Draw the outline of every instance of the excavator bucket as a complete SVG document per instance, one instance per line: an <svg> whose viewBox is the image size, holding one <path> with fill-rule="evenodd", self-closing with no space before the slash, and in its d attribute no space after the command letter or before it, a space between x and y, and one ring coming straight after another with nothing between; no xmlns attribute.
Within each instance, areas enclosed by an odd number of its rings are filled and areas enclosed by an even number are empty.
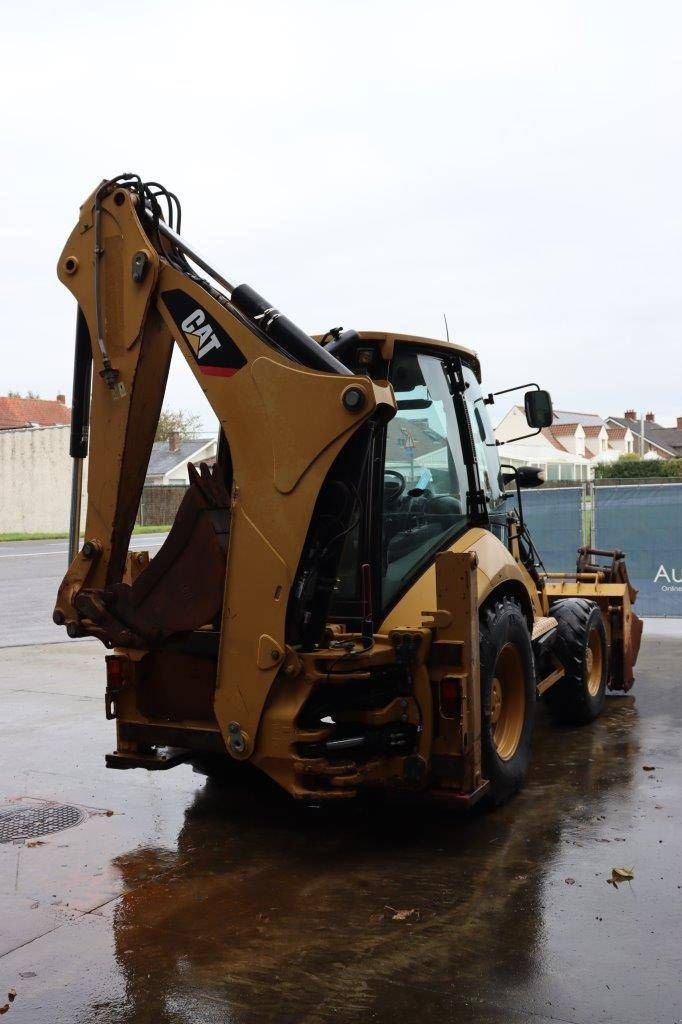
<svg viewBox="0 0 682 1024"><path fill-rule="evenodd" d="M188 467L190 486L184 496L169 534L158 553L130 584L122 582L103 590L82 589L76 600L76 606L89 633L106 640L109 644L141 648L152 648L175 634L185 633L219 621L222 607L229 526L228 512L229 496L219 474L220 466L210 468L202 463L198 470L190 463ZM194 571L201 564L201 572Z"/></svg>

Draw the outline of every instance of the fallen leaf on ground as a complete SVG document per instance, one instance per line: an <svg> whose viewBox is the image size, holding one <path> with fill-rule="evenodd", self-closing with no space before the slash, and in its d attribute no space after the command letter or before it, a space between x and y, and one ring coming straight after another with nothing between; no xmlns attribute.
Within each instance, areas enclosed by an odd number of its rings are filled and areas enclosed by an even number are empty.
<svg viewBox="0 0 682 1024"><path fill-rule="evenodd" d="M641 769L647 772L648 772L656 770L656 766L647 765L643 765Z"/></svg>
<svg viewBox="0 0 682 1024"><path fill-rule="evenodd" d="M573 885L577 883L575 879L571 877L568 877L564 880L566 885Z"/></svg>
<svg viewBox="0 0 682 1024"><path fill-rule="evenodd" d="M384 908L392 914L392 920L404 922L405 921L420 920L420 912L416 908L402 909L398 909L388 906Z"/></svg>
<svg viewBox="0 0 682 1024"><path fill-rule="evenodd" d="M31 840L26 843L26 846L30 848L38 847L47 844L43 841L39 840Z"/></svg>
<svg viewBox="0 0 682 1024"><path fill-rule="evenodd" d="M383 922L385 915L382 913L375 913L369 916L369 923L374 925Z"/></svg>
<svg viewBox="0 0 682 1024"><path fill-rule="evenodd" d="M9 1008L10 1008L9 1003L7 1003L2 1006L0 1006L0 1015L2 1015L8 1012Z"/></svg>
<svg viewBox="0 0 682 1024"><path fill-rule="evenodd" d="M634 879L634 869L625 867L616 866L612 869L612 873L611 877L607 879L607 883L618 889L618 884L627 881Z"/></svg>
<svg viewBox="0 0 682 1024"><path fill-rule="evenodd" d="M8 994L8 998L10 1002L13 1002L17 995L16 988L13 986L9 989Z"/></svg>

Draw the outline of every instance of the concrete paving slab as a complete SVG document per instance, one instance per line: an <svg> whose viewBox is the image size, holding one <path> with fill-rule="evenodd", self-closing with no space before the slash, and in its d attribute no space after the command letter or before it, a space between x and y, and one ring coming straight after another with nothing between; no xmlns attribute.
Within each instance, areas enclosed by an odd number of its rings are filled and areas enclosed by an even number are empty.
<svg viewBox="0 0 682 1024"><path fill-rule="evenodd" d="M512 803L493 813L456 814L407 805L355 804L322 814L304 813L258 777L207 781L184 765L168 773L111 772L102 763L113 742L113 726L102 718L102 646L91 643L0 650L0 705L13 716L0 748L0 802L21 796L75 803L91 811L83 824L45 838L44 847L0 845L0 900L3 908L0 992L14 984L19 992L6 1017L8 1024L94 1021L115 1024L238 1021L242 1024L390 1021L514 1022L671 1022L681 1019L682 867L679 856L682 777L678 746L682 721L681 640L646 637L633 693L608 699L603 717L584 729L556 729L540 709L532 771L526 788ZM615 889L606 882L614 865L634 867L635 879ZM409 921L394 920L395 910L415 910Z"/></svg>

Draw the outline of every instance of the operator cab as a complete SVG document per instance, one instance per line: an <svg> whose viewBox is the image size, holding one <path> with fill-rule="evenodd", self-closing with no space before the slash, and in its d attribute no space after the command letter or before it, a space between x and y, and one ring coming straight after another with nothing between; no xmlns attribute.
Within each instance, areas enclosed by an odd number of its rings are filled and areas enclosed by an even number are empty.
<svg viewBox="0 0 682 1024"><path fill-rule="evenodd" d="M481 392L473 366L463 361L459 353L398 343L388 372L397 403L397 415L387 423L384 456L382 531L383 537L384 571L382 594L386 606L399 596L405 580L413 577L432 553L446 545L473 522L480 523L484 514L481 490L490 509L498 508L503 490L494 440L485 408L476 404ZM476 466L472 457L472 442L476 450Z"/></svg>
<svg viewBox="0 0 682 1024"><path fill-rule="evenodd" d="M372 441L372 458L368 459L357 488L362 506L345 540L339 566L338 582L329 613L332 621L345 620L351 628L368 599L362 592L361 569L363 562L372 569L372 611L380 622L440 551L450 546L469 528L476 525L493 530L502 540L506 530L505 489L497 447L487 408L493 398L481 391L479 363L474 353L448 343L419 338L352 332L355 344L349 345L346 331L344 349L339 355L352 370L392 384L398 410Z"/></svg>

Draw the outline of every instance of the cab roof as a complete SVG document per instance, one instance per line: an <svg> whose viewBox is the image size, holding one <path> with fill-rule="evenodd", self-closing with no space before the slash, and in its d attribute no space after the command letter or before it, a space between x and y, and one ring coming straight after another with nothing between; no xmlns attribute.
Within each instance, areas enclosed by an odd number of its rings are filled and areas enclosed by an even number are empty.
<svg viewBox="0 0 682 1024"><path fill-rule="evenodd" d="M466 358L473 368L479 383L481 382L481 373L479 360L475 351L450 341L429 338L402 333L367 331L357 331L362 341L381 344L384 358L390 359L393 353L393 349L396 344L407 343L413 346L432 349L436 348L445 352L455 352Z"/></svg>

